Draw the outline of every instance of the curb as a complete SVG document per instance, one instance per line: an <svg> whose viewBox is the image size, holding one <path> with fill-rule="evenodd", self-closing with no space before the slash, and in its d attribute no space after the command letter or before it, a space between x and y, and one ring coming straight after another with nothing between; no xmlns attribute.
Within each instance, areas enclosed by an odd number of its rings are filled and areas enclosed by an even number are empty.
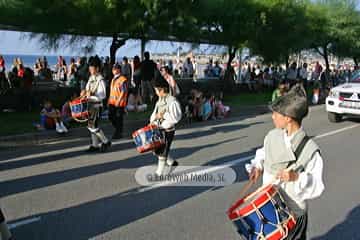
<svg viewBox="0 0 360 240"><path fill-rule="evenodd" d="M90 135L86 127L71 128L68 134L59 134L54 131L49 131L29 133L0 137L0 147L10 147L32 145L48 143L59 141L64 141L77 138L86 138ZM236 118L242 117L247 118L256 115L260 115L265 114L270 112L268 105L257 105L253 106L232 107L233 111L231 113L230 117L220 121L232 122ZM124 135L130 137L131 133L140 128L146 125L147 119L136 120L130 121L125 118L124 121ZM182 119L177 128L180 129L198 126L205 123L208 125L214 123L213 121L201 122L194 122L190 125L186 123L186 120ZM106 135L110 136L113 131L113 128L109 122L105 124L101 124L101 127L104 131ZM314 106L310 106L311 109L316 109L325 107L322 105L318 105Z"/></svg>

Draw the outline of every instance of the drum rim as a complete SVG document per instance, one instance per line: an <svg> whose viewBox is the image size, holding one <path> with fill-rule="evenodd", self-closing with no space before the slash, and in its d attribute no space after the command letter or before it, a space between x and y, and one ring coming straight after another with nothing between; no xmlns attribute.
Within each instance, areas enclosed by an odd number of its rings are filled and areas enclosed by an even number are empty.
<svg viewBox="0 0 360 240"><path fill-rule="evenodd" d="M257 208L261 207L267 203L270 199L270 197L272 197L276 194L280 194L278 191L276 186L272 184L268 184L270 185L265 185L260 188L256 191L245 196L232 205L228 211L228 215L230 219L233 219L246 216L250 214L252 212L256 210L252 204L253 203ZM252 200L244 206L240 206L246 203L246 199L250 197L254 197L257 196L257 198Z"/></svg>

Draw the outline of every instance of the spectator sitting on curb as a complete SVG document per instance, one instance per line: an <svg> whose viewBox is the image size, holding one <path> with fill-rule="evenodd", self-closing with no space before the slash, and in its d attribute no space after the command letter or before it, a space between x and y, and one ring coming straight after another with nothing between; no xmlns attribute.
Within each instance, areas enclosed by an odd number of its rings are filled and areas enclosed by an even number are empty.
<svg viewBox="0 0 360 240"><path fill-rule="evenodd" d="M40 126L36 126L40 129L56 129L56 132L60 133L64 133L68 132L67 128L66 128L61 120L61 115L60 111L54 108L53 108L52 104L50 100L45 100L44 103L44 108L41 110L40 115L41 119L40 120Z"/></svg>
<svg viewBox="0 0 360 240"><path fill-rule="evenodd" d="M222 119L228 116L230 112L230 107L228 106L223 105L220 95L215 98L215 112L216 116L218 119Z"/></svg>
<svg viewBox="0 0 360 240"><path fill-rule="evenodd" d="M143 104L142 101L141 96L138 94L137 93L136 89L130 88L132 89L129 89L128 103L126 109L129 112L133 111L136 112L142 112L146 111L147 107L147 104Z"/></svg>
<svg viewBox="0 0 360 240"><path fill-rule="evenodd" d="M211 99L209 95L205 95L204 99L203 97L202 112L202 120L205 121L211 119L212 113Z"/></svg>

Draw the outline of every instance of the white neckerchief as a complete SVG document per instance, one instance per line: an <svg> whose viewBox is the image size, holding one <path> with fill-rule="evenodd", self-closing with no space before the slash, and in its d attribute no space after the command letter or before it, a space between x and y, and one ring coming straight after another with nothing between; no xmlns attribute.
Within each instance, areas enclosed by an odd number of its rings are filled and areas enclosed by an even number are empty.
<svg viewBox="0 0 360 240"><path fill-rule="evenodd" d="M284 141L287 148L292 150L293 152L294 150L292 146L291 141L294 138L295 134L304 129L302 128L304 127L300 127L300 128L289 136L287 133L287 132L284 128L283 134L284 132Z"/></svg>

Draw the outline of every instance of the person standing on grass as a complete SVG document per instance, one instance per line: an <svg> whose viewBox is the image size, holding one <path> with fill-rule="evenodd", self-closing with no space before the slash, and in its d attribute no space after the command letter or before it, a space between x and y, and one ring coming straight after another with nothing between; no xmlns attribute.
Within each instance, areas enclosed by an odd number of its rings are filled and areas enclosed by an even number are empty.
<svg viewBox="0 0 360 240"><path fill-rule="evenodd" d="M154 95L154 91L151 82L153 80L155 72L157 68L157 67L156 63L152 60L150 59L150 55L149 51L144 53L144 58L145 58L141 63L140 67L141 69L141 78L142 76L141 87L143 100L148 103L152 103Z"/></svg>
<svg viewBox="0 0 360 240"><path fill-rule="evenodd" d="M123 130L123 118L127 104L128 92L129 85L128 80L122 73L121 69L122 69L120 64L117 63L112 66L112 72L114 76L111 82L110 89L110 95L108 100L109 112L109 118L112 124L115 129L115 133L113 135L112 139L118 139L122 138Z"/></svg>
<svg viewBox="0 0 360 240"><path fill-rule="evenodd" d="M180 95L180 90L175 80L172 75L170 70L168 66L162 66L160 70L160 72L164 78L168 83L170 88L169 91L170 95L175 97L179 95Z"/></svg>

